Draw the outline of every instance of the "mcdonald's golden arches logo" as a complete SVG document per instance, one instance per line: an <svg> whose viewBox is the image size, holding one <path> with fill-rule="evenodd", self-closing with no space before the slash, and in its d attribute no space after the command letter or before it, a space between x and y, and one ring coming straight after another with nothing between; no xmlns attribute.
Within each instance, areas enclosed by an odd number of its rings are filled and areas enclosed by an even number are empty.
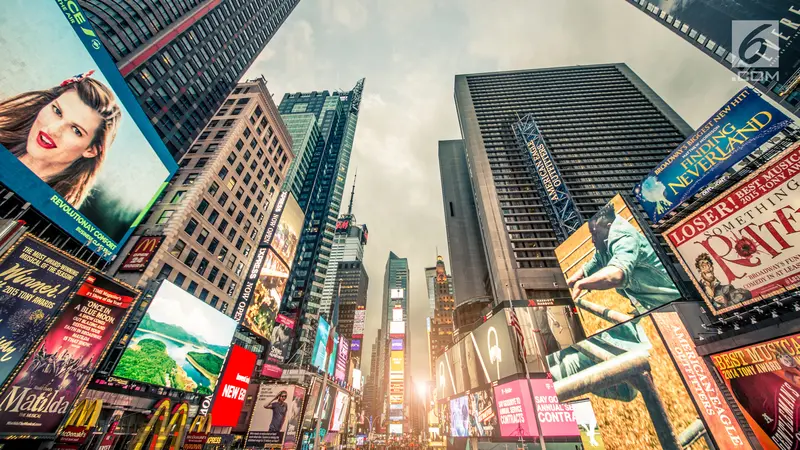
<svg viewBox="0 0 800 450"><path fill-rule="evenodd" d="M188 412L189 406L187 402L176 403L170 412L172 404L169 398L163 398L157 402L146 424L138 431L136 436L129 446L129 450L178 450L183 439L184 433L188 419Z"/></svg>
<svg viewBox="0 0 800 450"><path fill-rule="evenodd" d="M163 236L142 236L134 245L121 266L119 270L124 271L142 271L147 265L152 257L158 249L163 240Z"/></svg>

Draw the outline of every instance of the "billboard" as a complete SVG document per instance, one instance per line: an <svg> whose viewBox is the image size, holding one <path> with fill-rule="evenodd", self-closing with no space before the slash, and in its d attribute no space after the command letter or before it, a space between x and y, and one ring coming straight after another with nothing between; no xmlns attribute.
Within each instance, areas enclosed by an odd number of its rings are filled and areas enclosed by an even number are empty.
<svg viewBox="0 0 800 450"><path fill-rule="evenodd" d="M800 402L800 335L795 334L765 342L711 355L712 364L732 394L736 402L762 447L767 450L796 449L800 444L800 425L798 410Z"/></svg>
<svg viewBox="0 0 800 450"><path fill-rule="evenodd" d="M212 395L237 325L234 320L168 281L163 281L122 355L114 371L113 376L205 395Z"/></svg>
<svg viewBox="0 0 800 450"><path fill-rule="evenodd" d="M390 290L390 298L396 300L405 298L404 297L404 289L402 288L394 288Z"/></svg>
<svg viewBox="0 0 800 450"><path fill-rule="evenodd" d="M361 350L361 339L357 339L353 338L351 342L350 349L353 352L360 352Z"/></svg>
<svg viewBox="0 0 800 450"><path fill-rule="evenodd" d="M141 272L145 269L163 241L163 236L140 236L126 257L119 269L119 271L125 272L129 271L136 272Z"/></svg>
<svg viewBox="0 0 800 450"><path fill-rule="evenodd" d="M296 449L298 436L302 419L301 415L305 398L306 389L295 385L292 400L293 403L290 409L290 413L287 422L286 430L284 434L284 440L283 449L286 450Z"/></svg>
<svg viewBox="0 0 800 450"><path fill-rule="evenodd" d="M498 427L498 419L492 404L492 397L490 392L490 388L480 390L472 392L467 395L469 420L468 433L470 437L491 437L495 435Z"/></svg>
<svg viewBox="0 0 800 450"><path fill-rule="evenodd" d="M404 373L404 351L391 351L390 358L390 373Z"/></svg>
<svg viewBox="0 0 800 450"><path fill-rule="evenodd" d="M268 339L271 335L277 313L288 280L289 272L289 267L279 259L276 252L270 249L262 266L255 285L251 303L247 308L244 316L243 325L255 333Z"/></svg>
<svg viewBox="0 0 800 450"><path fill-rule="evenodd" d="M68 298L73 287L80 283L87 270L86 266L52 247L26 234L4 256L0 265L0 347L0 387L3 384L45 331L48 325Z"/></svg>
<svg viewBox="0 0 800 450"><path fill-rule="evenodd" d="M345 392L337 390L329 431L334 432L340 431L344 421L346 419L349 402L349 397Z"/></svg>
<svg viewBox="0 0 800 450"><path fill-rule="evenodd" d="M451 425L450 429L452 437L469 437L470 416L469 413L469 401L466 395L450 399L450 419Z"/></svg>
<svg viewBox="0 0 800 450"><path fill-rule="evenodd" d="M269 350L267 356L267 362L276 364L285 362L289 355L294 337L294 321L280 314L278 314L269 339Z"/></svg>
<svg viewBox="0 0 800 450"><path fill-rule="evenodd" d="M391 350L394 351L400 351L404 350L404 339L402 338L395 338L391 339Z"/></svg>
<svg viewBox="0 0 800 450"><path fill-rule="evenodd" d="M347 372L348 368L350 345L347 340L347 339L342 336L339 343L336 359L335 368L334 379L339 382L346 382L348 373Z"/></svg>
<svg viewBox="0 0 800 450"><path fill-rule="evenodd" d="M558 399L561 403L587 398L591 401L597 422L595 429L599 430L606 448L628 448L645 449L682 448L675 438L685 431L704 427L701 417L683 383L650 315L644 315L607 329L573 346L549 355L547 361Z"/></svg>
<svg viewBox="0 0 800 450"><path fill-rule="evenodd" d="M606 318L610 315L616 316L616 321L624 321L632 315L639 315L682 297L654 249L643 234L641 225L635 220L628 205L618 194L555 250L559 264L566 278L579 312L579 318L588 337L612 326L615 322Z"/></svg>
<svg viewBox="0 0 800 450"><path fill-rule="evenodd" d="M318 369L323 370L326 356L326 347L330 329L330 326L324 318L320 317L319 320L313 350L313 354L311 364Z"/></svg>
<svg viewBox="0 0 800 450"><path fill-rule="evenodd" d="M293 195L288 195L286 202L275 232L270 244L272 248L281 258L287 265L291 266L295 256L299 238L303 228L304 218L303 212Z"/></svg>
<svg viewBox="0 0 800 450"><path fill-rule="evenodd" d="M395 322L402 322L403 320L403 310L401 306L397 304L392 310L392 321Z"/></svg>
<svg viewBox="0 0 800 450"><path fill-rule="evenodd" d="M353 337L362 337L365 331L366 319L366 309L362 306L357 306L357 308L354 312L353 327Z"/></svg>
<svg viewBox="0 0 800 450"><path fill-rule="evenodd" d="M712 313L719 314L734 311L763 300L783 290L800 284L800 228L795 223L800 204L800 144L795 144L755 172L668 230L664 236L697 288Z"/></svg>
<svg viewBox="0 0 800 450"><path fill-rule="evenodd" d="M560 403L556 395L552 380L548 379L531 379L530 384L534 397L538 419L541 426L542 432L545 437L576 437L580 436L580 432L573 416L572 406L567 403Z"/></svg>
<svg viewBox="0 0 800 450"><path fill-rule="evenodd" d="M257 355L237 345L232 345L225 370L222 375L219 389L212 407L211 415L212 419L212 426L233 427L237 425L250 381L256 363Z"/></svg>
<svg viewBox="0 0 800 450"><path fill-rule="evenodd" d="M61 3L51 0L6 3L0 23L0 39L3 43L5 74L0 82L0 167L0 181L68 233L108 261L117 253L177 168L176 164L92 29L85 15L76 2Z"/></svg>
<svg viewBox="0 0 800 450"><path fill-rule="evenodd" d="M389 323L390 328L389 330L390 336L400 336L405 335L405 321L393 321Z"/></svg>
<svg viewBox="0 0 800 450"><path fill-rule="evenodd" d="M0 433L15 434L54 434L70 407L87 384L127 316L138 293L97 273L90 272L26 362L0 397Z"/></svg>
<svg viewBox="0 0 800 450"><path fill-rule="evenodd" d="M655 223L701 190L789 124L791 120L764 100L749 86L739 92L660 163L634 189L634 194L649 217Z"/></svg>
<svg viewBox="0 0 800 450"><path fill-rule="evenodd" d="M501 437L523 438L528 437L538 437L538 429L536 423L530 391L525 380L514 380L494 387L495 400L499 425L499 433Z"/></svg>
<svg viewBox="0 0 800 450"><path fill-rule="evenodd" d="M586 450L606 450L601 435L597 429L597 420L590 400L586 399L573 401L568 403L572 409L574 417L579 428L581 437L581 442Z"/></svg>
<svg viewBox="0 0 800 450"><path fill-rule="evenodd" d="M262 384L259 389L255 404L253 408L250 425L246 441L247 445L261 445L266 444L271 447L280 448L286 434L290 422L294 424L294 437L296 441L296 432L305 392L302 388L293 385L273 384Z"/></svg>

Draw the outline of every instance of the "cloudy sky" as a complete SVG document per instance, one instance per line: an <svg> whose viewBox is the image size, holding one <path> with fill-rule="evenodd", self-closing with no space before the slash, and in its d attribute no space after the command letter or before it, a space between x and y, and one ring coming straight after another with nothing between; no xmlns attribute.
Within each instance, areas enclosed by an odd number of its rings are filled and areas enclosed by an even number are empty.
<svg viewBox="0 0 800 450"><path fill-rule="evenodd" d="M454 74L616 62L625 62L692 126L698 126L741 87L723 67L623 0L402 0L302 0L244 77L265 76L277 103L286 92L350 89L360 77L367 77L348 178L348 187L357 166L358 180L354 211L359 221L369 225L370 237L365 259L370 279L365 364L379 325L384 267L390 250L408 259L411 274L410 303L412 374L415 380L428 380L428 367L425 322L428 310L423 268L434 265L437 247L449 265L437 155L437 141L460 138L453 98Z"/></svg>

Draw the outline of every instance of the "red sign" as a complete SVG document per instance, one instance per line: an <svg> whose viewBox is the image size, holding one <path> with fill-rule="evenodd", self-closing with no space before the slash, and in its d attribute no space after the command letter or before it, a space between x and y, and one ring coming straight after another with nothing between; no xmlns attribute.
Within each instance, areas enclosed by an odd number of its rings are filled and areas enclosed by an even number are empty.
<svg viewBox="0 0 800 450"><path fill-rule="evenodd" d="M241 410L245 400L247 388L250 383L250 378L255 367L257 355L237 345L232 345L227 366L222 376L220 385L217 391L211 414L212 418L212 426L237 426Z"/></svg>
<svg viewBox="0 0 800 450"><path fill-rule="evenodd" d="M346 232L349 228L350 224L350 220L348 219L342 219L337 222L336 227L336 231L339 232Z"/></svg>
<svg viewBox="0 0 800 450"><path fill-rule="evenodd" d="M129 253L119 269L121 271L143 271L153 256L160 246L164 236L142 236L136 243L133 248Z"/></svg>
<svg viewBox="0 0 800 450"><path fill-rule="evenodd" d="M261 375L273 378L280 379L283 373L283 369L278 366L266 363L262 367Z"/></svg>
<svg viewBox="0 0 800 450"><path fill-rule="evenodd" d="M182 446L182 450L202 450L204 447L208 438L208 434L199 432L189 432L186 437Z"/></svg>
<svg viewBox="0 0 800 450"><path fill-rule="evenodd" d="M63 450L69 450L78 449L86 440L89 435L90 427L70 425L65 427L58 436L56 444L52 449Z"/></svg>

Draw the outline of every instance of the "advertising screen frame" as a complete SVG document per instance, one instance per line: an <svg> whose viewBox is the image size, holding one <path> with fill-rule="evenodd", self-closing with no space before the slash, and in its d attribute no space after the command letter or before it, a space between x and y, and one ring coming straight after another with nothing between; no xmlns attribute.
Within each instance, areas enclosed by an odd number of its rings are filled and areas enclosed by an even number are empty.
<svg viewBox="0 0 800 450"><path fill-rule="evenodd" d="M242 325L254 333L267 339L271 338L272 331L276 324L276 320L283 295L287 285L290 272L290 268L281 260L277 252L270 248L266 253L263 264L260 269L253 290L252 297L242 320Z"/></svg>
<svg viewBox="0 0 800 450"><path fill-rule="evenodd" d="M212 426L228 427L235 427L238 423L242 408L244 404L251 377L255 368L257 358L256 354L238 345L232 344L228 354L226 366L219 379L217 390L211 411ZM226 389L227 385L231 387Z"/></svg>

